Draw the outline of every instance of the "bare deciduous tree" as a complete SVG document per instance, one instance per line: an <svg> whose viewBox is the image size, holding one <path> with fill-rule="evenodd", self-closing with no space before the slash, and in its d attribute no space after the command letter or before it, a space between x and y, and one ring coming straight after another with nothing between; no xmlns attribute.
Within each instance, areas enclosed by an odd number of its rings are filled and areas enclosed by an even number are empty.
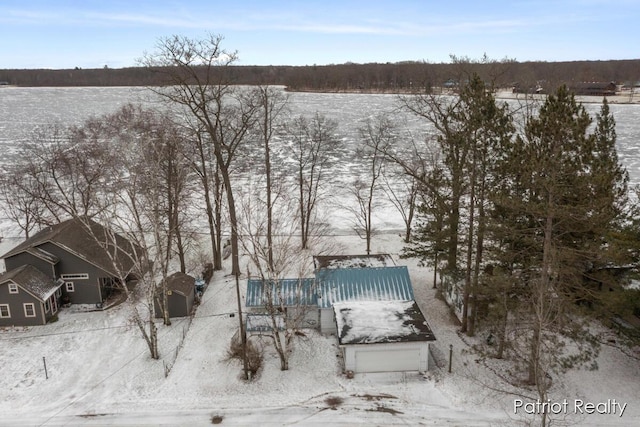
<svg viewBox="0 0 640 427"><path fill-rule="evenodd" d="M273 212L275 200L273 192L271 157L272 143L279 122L283 120L283 115L285 111L287 101L287 97L280 91L274 87L266 86L257 86L255 95L259 108L258 127L264 150L264 172L265 180L267 221L266 234L266 240L268 251L268 266L272 271L275 267L273 253Z"/></svg>
<svg viewBox="0 0 640 427"><path fill-rule="evenodd" d="M0 177L0 206L6 217L15 222L25 235L25 239L29 238L31 233L37 226L42 225L46 222L44 216L46 210L41 198L38 194L39 189L36 180L27 172L16 167L10 167Z"/></svg>
<svg viewBox="0 0 640 427"><path fill-rule="evenodd" d="M366 241L366 253L371 254L371 241L374 233L373 222L373 215L376 208L380 203L376 196L379 190L379 180L383 172L385 161L384 154L389 146L393 145L396 139L394 126L390 119L382 115L377 117L374 121L368 120L365 126L359 128L361 144L356 151L356 157L364 161L365 172L364 177L357 178L349 191L357 203L356 207L351 210L354 215L355 230L358 235Z"/></svg>
<svg viewBox="0 0 640 427"><path fill-rule="evenodd" d="M418 181L414 176L408 175L403 172L390 173L392 166L388 164L386 174L382 176L384 185L383 189L388 199L400 214L405 225L404 242L409 244L412 234L413 220L415 216L419 192L419 185Z"/></svg>
<svg viewBox="0 0 640 427"><path fill-rule="evenodd" d="M338 139L336 134L338 125L335 121L331 120L316 112L312 119L301 116L294 119L286 126L287 136L292 143L291 147L296 160L296 175L298 198L298 207L301 235L301 245L302 249L308 248L309 240L315 226L316 210L318 204L326 194L327 190L323 188L326 178L327 169L331 161L330 157L334 152L338 144Z"/></svg>
<svg viewBox="0 0 640 427"><path fill-rule="evenodd" d="M240 329L242 332L243 326L239 285L240 266L239 261L238 219L232 173L237 152L244 142L255 124L257 107L254 100L246 90L232 85L231 66L237 59L237 53L222 49L222 36L212 34L201 40L177 36L160 39L155 52L145 55L141 62L144 66L160 72L164 78L161 86L149 88L175 107L182 107L185 113L195 120L207 141L211 146L218 170L225 190L231 235L231 249L232 273L235 277ZM245 357L244 370L246 379L248 373ZM244 341L243 348L247 349Z"/></svg>
<svg viewBox="0 0 640 427"><path fill-rule="evenodd" d="M299 225L291 214L294 203L284 195L279 198L280 203L272 207L272 234L270 244L267 238L268 219L264 208L265 202L254 192L245 198L243 204L243 229L241 242L250 260L250 270L254 270L262 285L264 307L270 320L270 332L273 343L280 360L281 370L289 370L289 358L292 348L293 340L300 329L304 318L307 313L309 301L305 301L305 297L313 289L305 289L305 280L313 271L311 257L307 251L301 251L294 242ZM288 282L296 281L297 285L293 291L296 295L289 295L282 285L283 280L289 278Z"/></svg>

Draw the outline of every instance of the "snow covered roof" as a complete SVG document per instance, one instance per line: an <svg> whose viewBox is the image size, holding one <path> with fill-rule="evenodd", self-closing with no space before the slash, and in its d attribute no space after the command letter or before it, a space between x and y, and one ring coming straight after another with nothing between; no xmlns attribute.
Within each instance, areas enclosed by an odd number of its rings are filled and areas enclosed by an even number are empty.
<svg viewBox="0 0 640 427"><path fill-rule="evenodd" d="M415 301L377 301L373 302L346 302L333 304L336 318L339 345L384 343L418 341L434 341L435 337L424 316Z"/></svg>
<svg viewBox="0 0 640 427"><path fill-rule="evenodd" d="M45 251L45 250L37 247L33 247L26 250L26 252L43 260L53 265L57 264L59 262L59 258L49 252Z"/></svg>
<svg viewBox="0 0 640 427"><path fill-rule="evenodd" d="M318 304L321 308L331 308L335 303L347 301L409 301L415 299L407 267L402 265L396 267L360 268L326 269L321 269L316 272L316 280L320 293Z"/></svg>
<svg viewBox="0 0 640 427"><path fill-rule="evenodd" d="M284 306L290 307L300 305L317 305L317 295L315 291L315 280L312 278L304 278L302 279L283 279L269 282L270 287L265 287L262 279L249 279L247 282L246 307L264 307L270 293L274 305L280 306L279 298L282 297Z"/></svg>
<svg viewBox="0 0 640 427"><path fill-rule="evenodd" d="M51 263L56 263L58 258L38 247L45 243L50 242L70 253L83 259L112 274L117 275L113 267L113 262L104 247L114 248L113 238L117 244L118 251L114 251L120 268L124 271L129 270L132 266L131 254L142 255L142 249L133 244L128 239L89 219L85 222L77 217L43 229L2 256L3 259L25 252L29 252ZM97 240L104 236L104 244L100 244Z"/></svg>
<svg viewBox="0 0 640 427"><path fill-rule="evenodd" d="M14 283L35 297L43 303L58 289L62 286L62 283L57 283L36 268L30 265L22 265L3 274L0 278L0 285L10 281Z"/></svg>
<svg viewBox="0 0 640 427"><path fill-rule="evenodd" d="M330 269L341 268L356 268L381 267L396 266L390 254L370 254L368 255L342 255L320 256L313 256L314 264L316 269L326 268Z"/></svg>
<svg viewBox="0 0 640 427"><path fill-rule="evenodd" d="M167 290L173 291L178 293L184 296L188 296L195 291L195 278L184 273L180 272L176 272L167 277Z"/></svg>

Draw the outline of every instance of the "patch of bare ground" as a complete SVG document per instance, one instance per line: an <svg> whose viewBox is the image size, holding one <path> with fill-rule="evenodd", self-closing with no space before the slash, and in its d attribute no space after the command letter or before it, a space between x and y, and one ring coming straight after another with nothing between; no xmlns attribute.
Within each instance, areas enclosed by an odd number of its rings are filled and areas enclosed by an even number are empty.
<svg viewBox="0 0 640 427"><path fill-rule="evenodd" d="M379 401L383 399L397 399L397 397L392 395L383 393L381 394L376 395L372 395L367 393L368 394L364 394L358 395L360 394L353 395L351 396L362 398L368 401Z"/></svg>
<svg viewBox="0 0 640 427"><path fill-rule="evenodd" d="M404 414L403 413L403 412L381 405L376 405L378 406L374 409L368 409L365 411L374 412L381 412L388 413L394 415Z"/></svg>
<svg viewBox="0 0 640 427"><path fill-rule="evenodd" d="M330 409L335 410L340 406L342 405L344 401L343 398L335 396L330 396L325 399L325 403Z"/></svg>

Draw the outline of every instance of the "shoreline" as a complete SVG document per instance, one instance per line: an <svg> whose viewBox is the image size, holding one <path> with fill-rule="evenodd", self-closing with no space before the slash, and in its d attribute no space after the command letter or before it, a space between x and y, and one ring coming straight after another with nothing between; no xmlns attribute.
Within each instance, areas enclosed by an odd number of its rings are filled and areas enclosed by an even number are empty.
<svg viewBox="0 0 640 427"><path fill-rule="evenodd" d="M338 94L369 95L420 95L424 94L413 91L405 90L377 90L355 89L343 89L339 90L321 89L292 89L285 87L285 92L296 93ZM497 90L495 94L496 99L529 100L544 100L548 94L536 94L514 93L509 90ZM634 94L617 93L616 95L610 96L606 96L609 104L632 105L640 105L640 93ZM584 104L601 104L605 96L581 95L576 95L576 100ZM439 93L434 93L434 95L453 95L453 92L442 91Z"/></svg>

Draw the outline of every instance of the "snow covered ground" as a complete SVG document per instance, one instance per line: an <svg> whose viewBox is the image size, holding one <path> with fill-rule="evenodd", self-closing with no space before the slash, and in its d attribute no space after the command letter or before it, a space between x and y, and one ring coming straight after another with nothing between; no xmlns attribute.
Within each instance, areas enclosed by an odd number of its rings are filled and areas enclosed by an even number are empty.
<svg viewBox="0 0 640 427"><path fill-rule="evenodd" d="M441 366L425 374L357 374L352 380L343 376L336 339L312 332L296 341L288 371L280 371L278 357L268 348L263 369L251 383L240 380L241 366L237 361L226 361L226 350L237 325L235 293L233 280L222 272L216 274L190 326L186 319L177 319L168 328L159 324L162 361L151 360L145 343L129 319L129 306L125 304L103 312L86 312L70 309L61 311L59 321L43 327L0 329L0 426L36 425L212 425L361 425L445 425L452 426L527 425L533 419L522 410L514 415L514 398L528 402L535 393L525 389L514 389L502 381L499 362L482 363L469 353L468 338L463 341L457 333L458 327L443 302L435 297L431 281L432 273L411 261L397 258L403 242L396 232L374 237L374 252L391 253L398 264L409 264L417 301L436 335L435 356ZM577 371L568 375L562 384L555 384L550 395L554 401L568 400L568 414L555 415L556 425L631 426L640 424L640 361L628 357L614 347L604 347L598 362L601 370L593 372ZM575 399L598 403L611 399L628 404L623 415L573 414ZM333 237L345 253L360 254L364 243L356 236ZM449 345L453 348L452 372L448 374ZM509 390L515 394L495 393L490 388ZM174 366L165 378L165 364ZM45 376L43 357L46 362L48 380Z"/></svg>

